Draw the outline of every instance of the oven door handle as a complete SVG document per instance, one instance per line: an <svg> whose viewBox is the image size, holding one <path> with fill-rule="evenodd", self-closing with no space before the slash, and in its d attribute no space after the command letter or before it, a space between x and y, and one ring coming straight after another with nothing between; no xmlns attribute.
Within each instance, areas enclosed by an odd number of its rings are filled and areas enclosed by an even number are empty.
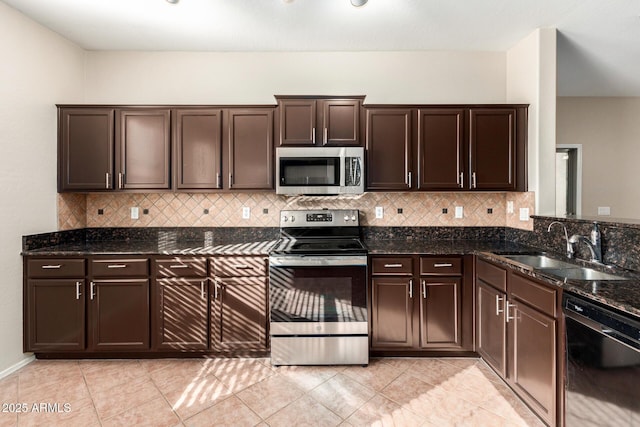
<svg viewBox="0 0 640 427"><path fill-rule="evenodd" d="M308 267L327 266L331 267L336 266L367 266L367 255L347 256L342 256L338 255L334 256L314 256L296 255L284 256L278 255L269 257L269 266L278 268L295 267Z"/></svg>

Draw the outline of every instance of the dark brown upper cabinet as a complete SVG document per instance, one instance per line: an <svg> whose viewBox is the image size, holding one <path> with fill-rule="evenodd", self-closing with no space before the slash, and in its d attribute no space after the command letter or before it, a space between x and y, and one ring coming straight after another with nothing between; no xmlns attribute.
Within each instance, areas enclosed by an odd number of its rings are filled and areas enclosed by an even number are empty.
<svg viewBox="0 0 640 427"><path fill-rule="evenodd" d="M110 190L114 188L114 108L60 108L59 113L59 126L58 191L99 191Z"/></svg>
<svg viewBox="0 0 640 427"><path fill-rule="evenodd" d="M273 172L273 108L252 108L250 109L230 109L228 121L228 188L234 190L245 190L249 189L262 190L274 189Z"/></svg>
<svg viewBox="0 0 640 427"><path fill-rule="evenodd" d="M170 188L170 160L171 146L170 123L170 109L122 109L117 111L116 120L116 165L117 173L118 189L146 189L165 190Z"/></svg>
<svg viewBox="0 0 640 427"><path fill-rule="evenodd" d="M277 97L279 109L278 129L279 135L279 146L322 146L326 145L341 146L357 146L362 144L360 137L360 117L363 97L351 98L329 98L325 99L302 97Z"/></svg>
<svg viewBox="0 0 640 427"><path fill-rule="evenodd" d="M368 160L367 190L471 191L475 190L496 191L527 191L526 145L527 131L527 107L522 105L482 106L464 106L425 106L414 109L384 108L366 108L366 141ZM400 120L382 116L397 114L401 111L406 115L405 129L401 129ZM417 131L411 132L410 120L417 115Z"/></svg>
<svg viewBox="0 0 640 427"><path fill-rule="evenodd" d="M222 189L222 109L180 109L174 111L173 122L175 160L174 165L174 188L178 190L201 189Z"/></svg>
<svg viewBox="0 0 640 427"><path fill-rule="evenodd" d="M465 162L466 155L465 138L465 110L458 108L449 109L437 108L425 108L418 111L418 177L417 188L423 190L455 190L464 188Z"/></svg>
<svg viewBox="0 0 640 427"><path fill-rule="evenodd" d="M366 110L366 130L367 190L409 190L412 186L412 156L414 112L410 109L392 108L374 108Z"/></svg>

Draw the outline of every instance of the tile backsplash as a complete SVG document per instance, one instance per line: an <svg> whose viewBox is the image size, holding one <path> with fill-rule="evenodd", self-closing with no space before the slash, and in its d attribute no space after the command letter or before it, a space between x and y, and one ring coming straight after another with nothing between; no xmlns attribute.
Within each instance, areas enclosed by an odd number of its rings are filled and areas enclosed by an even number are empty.
<svg viewBox="0 0 640 427"><path fill-rule="evenodd" d="M366 193L355 196L303 196L289 197L266 193L100 193L82 194L64 193L58 194L58 226L60 230L91 227L278 227L280 209L312 209L329 208L360 209L362 225L373 226L465 226L505 226L529 230L533 229L533 220L521 221L518 215L520 208L528 208L530 215L534 214L534 193L420 193L416 192L396 193ZM382 219L375 219L375 209L378 205L383 208L384 215ZM463 207L463 218L455 218L455 206ZM138 207L139 219L131 219L131 207ZM250 218L242 219L243 206L250 208ZM513 202L514 213L507 213L507 201Z"/></svg>

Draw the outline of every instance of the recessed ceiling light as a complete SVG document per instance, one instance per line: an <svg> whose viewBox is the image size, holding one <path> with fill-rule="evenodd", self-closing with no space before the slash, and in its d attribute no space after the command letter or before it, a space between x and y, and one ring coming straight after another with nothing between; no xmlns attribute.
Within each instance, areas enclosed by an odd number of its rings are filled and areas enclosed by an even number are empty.
<svg viewBox="0 0 640 427"><path fill-rule="evenodd" d="M171 4L175 4L179 3L180 0L166 0L167 2Z"/></svg>
<svg viewBox="0 0 640 427"><path fill-rule="evenodd" d="M365 5L366 4L368 0L351 0L351 4L355 7L360 7Z"/></svg>

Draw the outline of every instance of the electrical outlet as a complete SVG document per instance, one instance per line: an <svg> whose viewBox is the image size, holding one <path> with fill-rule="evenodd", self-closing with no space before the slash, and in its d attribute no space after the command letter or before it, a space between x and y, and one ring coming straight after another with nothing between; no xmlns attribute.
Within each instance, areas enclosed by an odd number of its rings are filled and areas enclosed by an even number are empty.
<svg viewBox="0 0 640 427"><path fill-rule="evenodd" d="M250 207L242 207L242 219L249 219L250 217Z"/></svg>
<svg viewBox="0 0 640 427"><path fill-rule="evenodd" d="M455 209L455 218L459 219L463 218L464 212L463 207L461 206L456 206Z"/></svg>
<svg viewBox="0 0 640 427"><path fill-rule="evenodd" d="M131 215L130 213L131 219L139 219L139 208L137 207L131 207Z"/></svg>
<svg viewBox="0 0 640 427"><path fill-rule="evenodd" d="M384 211L382 206L376 206L375 209L375 218L378 219L382 219L384 216Z"/></svg>
<svg viewBox="0 0 640 427"><path fill-rule="evenodd" d="M513 214L514 212L514 202L512 201L507 201L507 213L509 214Z"/></svg>
<svg viewBox="0 0 640 427"><path fill-rule="evenodd" d="M610 207L598 207L597 210L597 214L600 216L608 216L611 214L610 211Z"/></svg>
<svg viewBox="0 0 640 427"><path fill-rule="evenodd" d="M528 221L529 219L529 208L520 208L519 211L519 217L520 221Z"/></svg>

